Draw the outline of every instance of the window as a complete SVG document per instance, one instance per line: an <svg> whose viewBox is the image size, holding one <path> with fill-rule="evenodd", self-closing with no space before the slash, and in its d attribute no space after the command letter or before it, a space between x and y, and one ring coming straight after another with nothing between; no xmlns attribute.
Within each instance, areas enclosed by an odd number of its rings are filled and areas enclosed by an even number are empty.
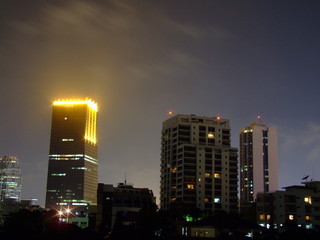
<svg viewBox="0 0 320 240"><path fill-rule="evenodd" d="M288 218L290 220L294 220L294 215L289 215Z"/></svg>
<svg viewBox="0 0 320 240"><path fill-rule="evenodd" d="M187 184L187 188L190 189L194 189L194 185L192 184Z"/></svg>
<svg viewBox="0 0 320 240"><path fill-rule="evenodd" d="M221 178L221 174L219 173L214 173L214 178Z"/></svg>
<svg viewBox="0 0 320 240"><path fill-rule="evenodd" d="M312 201L310 196L305 196L304 198L304 202L310 204L312 204Z"/></svg>

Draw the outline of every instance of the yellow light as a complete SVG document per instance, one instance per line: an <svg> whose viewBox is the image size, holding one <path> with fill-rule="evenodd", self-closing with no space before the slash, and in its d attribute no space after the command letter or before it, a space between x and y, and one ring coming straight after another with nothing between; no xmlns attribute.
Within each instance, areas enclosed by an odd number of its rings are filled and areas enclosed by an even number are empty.
<svg viewBox="0 0 320 240"><path fill-rule="evenodd" d="M222 118L219 116L217 116L216 119L219 120Z"/></svg>
<svg viewBox="0 0 320 240"><path fill-rule="evenodd" d="M53 105L76 105L85 104L93 110L96 111L98 111L98 108L97 103L96 103L90 99L86 98L84 100L76 99L66 99L60 100L60 99L53 102Z"/></svg>
<svg viewBox="0 0 320 240"><path fill-rule="evenodd" d="M190 189L194 189L194 185L192 184L187 184L187 188Z"/></svg>
<svg viewBox="0 0 320 240"><path fill-rule="evenodd" d="M85 130L84 139L89 142L96 144L97 142L97 135L96 133L97 129L96 125L98 108L97 103L96 103L92 100L88 98L84 98L86 99L65 99L54 101L52 104L56 106L63 105L67 107L71 107L75 105L87 105L88 108L86 125ZM67 120L67 118L64 119Z"/></svg>
<svg viewBox="0 0 320 240"><path fill-rule="evenodd" d="M208 137L209 139L213 139L214 138L214 134L212 133L208 133Z"/></svg>
<svg viewBox="0 0 320 240"><path fill-rule="evenodd" d="M310 204L312 204L312 201L310 196L305 196L304 198L304 202Z"/></svg>
<svg viewBox="0 0 320 240"><path fill-rule="evenodd" d="M214 173L214 178L220 178L221 177L220 173Z"/></svg>
<svg viewBox="0 0 320 240"><path fill-rule="evenodd" d="M169 115L173 115L173 111L169 110L168 113Z"/></svg>

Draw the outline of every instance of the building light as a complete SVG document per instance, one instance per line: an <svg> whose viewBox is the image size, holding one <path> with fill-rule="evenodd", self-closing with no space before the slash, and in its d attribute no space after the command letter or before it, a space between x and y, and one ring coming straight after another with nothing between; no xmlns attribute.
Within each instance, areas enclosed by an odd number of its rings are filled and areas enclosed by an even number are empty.
<svg viewBox="0 0 320 240"><path fill-rule="evenodd" d="M190 189L194 189L194 185L192 184L187 184L187 188Z"/></svg>
<svg viewBox="0 0 320 240"><path fill-rule="evenodd" d="M294 215L290 214L288 217L289 220L294 220Z"/></svg>
<svg viewBox="0 0 320 240"><path fill-rule="evenodd" d="M96 103L90 99L87 98L83 100L75 100L71 99L63 100L58 100L53 102L53 105L58 106L64 105L64 106L68 107L72 107L75 105L87 105L88 107L87 120L85 128L85 132L84 139L89 142L93 144L97 144L97 137L96 133L97 128L96 124L98 108L97 103ZM64 119L67 120L66 116Z"/></svg>
<svg viewBox="0 0 320 240"><path fill-rule="evenodd" d="M214 178L221 178L221 174L219 173L214 173Z"/></svg>
<svg viewBox="0 0 320 240"><path fill-rule="evenodd" d="M311 216L310 215L306 215L305 218L306 221L310 221L311 220Z"/></svg>
<svg viewBox="0 0 320 240"><path fill-rule="evenodd" d="M221 201L221 199L219 198L214 198L214 203L220 203Z"/></svg>
<svg viewBox="0 0 320 240"><path fill-rule="evenodd" d="M304 198L304 202L310 204L312 204L312 200L310 196L305 196Z"/></svg>
<svg viewBox="0 0 320 240"><path fill-rule="evenodd" d="M209 134L208 132L208 137L209 139L213 139L214 138L214 134L210 132Z"/></svg>
<svg viewBox="0 0 320 240"><path fill-rule="evenodd" d="M263 221L265 216L263 215L265 214L261 214L260 216L259 214L259 220Z"/></svg>
<svg viewBox="0 0 320 240"><path fill-rule="evenodd" d="M62 139L63 142L73 142L75 140L73 139Z"/></svg>
<svg viewBox="0 0 320 240"><path fill-rule="evenodd" d="M205 175L205 177L210 177L211 175L211 173L206 172Z"/></svg>

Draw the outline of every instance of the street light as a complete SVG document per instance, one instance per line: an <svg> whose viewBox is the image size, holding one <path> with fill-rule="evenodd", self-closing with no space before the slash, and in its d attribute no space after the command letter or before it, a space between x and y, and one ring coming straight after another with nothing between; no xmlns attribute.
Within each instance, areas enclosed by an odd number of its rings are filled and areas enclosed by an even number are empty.
<svg viewBox="0 0 320 240"><path fill-rule="evenodd" d="M66 209L67 221L68 224L69 222L69 213L72 211L69 209L70 208Z"/></svg>

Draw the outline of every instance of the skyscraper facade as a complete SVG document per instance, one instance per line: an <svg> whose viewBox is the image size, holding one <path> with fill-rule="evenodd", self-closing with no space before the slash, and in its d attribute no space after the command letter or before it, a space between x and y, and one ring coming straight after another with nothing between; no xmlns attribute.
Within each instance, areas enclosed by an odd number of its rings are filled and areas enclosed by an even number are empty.
<svg viewBox="0 0 320 240"><path fill-rule="evenodd" d="M231 213L238 212L238 170L237 149L231 147L230 130L229 120L218 117L202 117L194 115L185 115L179 114L163 122L162 133L161 160L160 201L160 206L162 210L167 210L173 206L181 206L185 209L196 209L205 210L210 212L222 210Z"/></svg>
<svg viewBox="0 0 320 240"><path fill-rule="evenodd" d="M53 102L53 106L49 158L46 198L46 208L55 209L61 211L68 209L68 215L70 210L72 215L87 215L88 206L96 206L96 199L98 179L97 139L97 114L98 108L96 103L88 98L82 100L59 100Z"/></svg>
<svg viewBox="0 0 320 240"><path fill-rule="evenodd" d="M21 200L21 171L18 158L16 156L12 156L4 155L0 160L0 198L2 202L5 199L13 199L18 202L22 201Z"/></svg>
<svg viewBox="0 0 320 240"><path fill-rule="evenodd" d="M257 193L264 192L274 191L278 190L278 160L277 133L275 128L269 127L262 121L258 121L256 122L252 122L250 126L241 129L240 136L240 201L243 207L244 205L254 203Z"/></svg>

